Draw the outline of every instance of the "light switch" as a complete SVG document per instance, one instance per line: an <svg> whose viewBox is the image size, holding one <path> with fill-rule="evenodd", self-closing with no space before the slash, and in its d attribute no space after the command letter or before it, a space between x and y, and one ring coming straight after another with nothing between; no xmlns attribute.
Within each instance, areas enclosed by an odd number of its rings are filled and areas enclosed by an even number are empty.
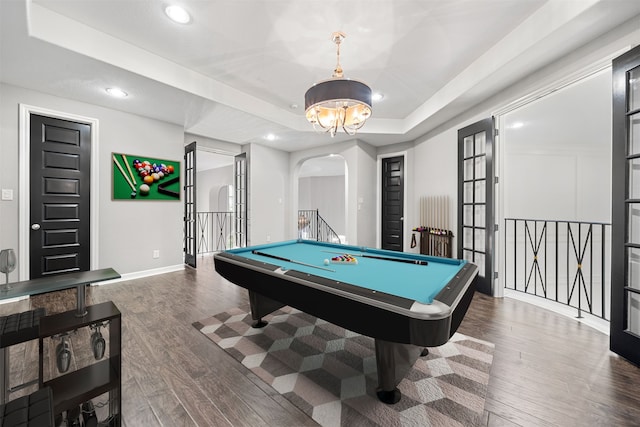
<svg viewBox="0 0 640 427"><path fill-rule="evenodd" d="M1 194L1 199L4 201L9 201L13 200L13 190L11 189L2 189Z"/></svg>

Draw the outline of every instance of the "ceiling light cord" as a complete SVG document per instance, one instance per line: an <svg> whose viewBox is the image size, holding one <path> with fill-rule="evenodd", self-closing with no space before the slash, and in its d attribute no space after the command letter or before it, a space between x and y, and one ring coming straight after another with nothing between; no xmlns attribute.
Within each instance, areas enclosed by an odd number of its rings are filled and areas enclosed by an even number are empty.
<svg viewBox="0 0 640 427"><path fill-rule="evenodd" d="M342 41L346 36L341 32L334 32L332 35L332 41L336 44L337 56L337 63L333 73L332 77L337 78L343 78L343 70L340 64L340 45Z"/></svg>

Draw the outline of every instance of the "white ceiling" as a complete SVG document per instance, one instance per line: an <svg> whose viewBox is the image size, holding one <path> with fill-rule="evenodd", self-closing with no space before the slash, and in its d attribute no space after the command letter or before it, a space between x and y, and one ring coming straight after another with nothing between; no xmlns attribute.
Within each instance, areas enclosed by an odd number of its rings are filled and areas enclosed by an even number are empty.
<svg viewBox="0 0 640 427"><path fill-rule="evenodd" d="M315 134L304 118L304 93L313 83L329 78L335 65L335 45L329 40L332 32L340 30L347 34L341 48L341 61L346 77L367 82L375 92L384 93L384 99L373 104L373 115L356 137L376 147L414 139L609 31L640 13L640 0L175 0L192 14L192 23L182 25L169 21L162 10L171 0L0 0L0 81L72 99L113 108L181 125L189 133L238 144L260 143L290 152L353 138L341 134L332 140L327 134ZM117 85L130 94L126 99L109 98L103 89ZM272 142L265 137L270 133L276 137Z"/></svg>

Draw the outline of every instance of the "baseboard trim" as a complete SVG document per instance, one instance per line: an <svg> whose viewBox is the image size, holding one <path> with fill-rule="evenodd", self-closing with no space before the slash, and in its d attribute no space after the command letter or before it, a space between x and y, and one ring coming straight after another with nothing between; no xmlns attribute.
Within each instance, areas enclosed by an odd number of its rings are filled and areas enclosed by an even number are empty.
<svg viewBox="0 0 640 427"><path fill-rule="evenodd" d="M91 286L101 286L131 280L153 276L161 274L169 273L184 270L185 266L184 264L178 264L154 269L122 274L120 278L112 280L91 284Z"/></svg>
<svg viewBox="0 0 640 427"><path fill-rule="evenodd" d="M28 296L20 296L22 297L17 297L13 298L0 300L0 304L5 304L12 303L27 299L30 297Z"/></svg>
<svg viewBox="0 0 640 427"><path fill-rule="evenodd" d="M578 322L582 323L606 335L609 335L609 322L596 316L590 314L582 311L583 318L577 318L577 309L563 304L552 301L533 295L524 294L524 293L505 288L504 291L504 297L507 297L529 303L573 319Z"/></svg>

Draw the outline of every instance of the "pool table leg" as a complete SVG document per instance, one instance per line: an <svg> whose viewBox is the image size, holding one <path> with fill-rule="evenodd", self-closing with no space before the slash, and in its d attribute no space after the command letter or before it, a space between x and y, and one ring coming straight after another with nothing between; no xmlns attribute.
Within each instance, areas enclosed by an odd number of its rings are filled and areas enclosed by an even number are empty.
<svg viewBox="0 0 640 427"><path fill-rule="evenodd" d="M252 317L254 321L252 327L257 328L261 328L267 325L267 322L263 321L261 318L283 307L285 304L279 302L259 294L253 291L249 290L249 298Z"/></svg>
<svg viewBox="0 0 640 427"><path fill-rule="evenodd" d="M375 339L375 345L378 381L377 397L383 402L389 404L396 404L401 398L401 393L396 387L399 383L406 375L417 359L421 354L424 348L409 344L394 343L378 339Z"/></svg>

